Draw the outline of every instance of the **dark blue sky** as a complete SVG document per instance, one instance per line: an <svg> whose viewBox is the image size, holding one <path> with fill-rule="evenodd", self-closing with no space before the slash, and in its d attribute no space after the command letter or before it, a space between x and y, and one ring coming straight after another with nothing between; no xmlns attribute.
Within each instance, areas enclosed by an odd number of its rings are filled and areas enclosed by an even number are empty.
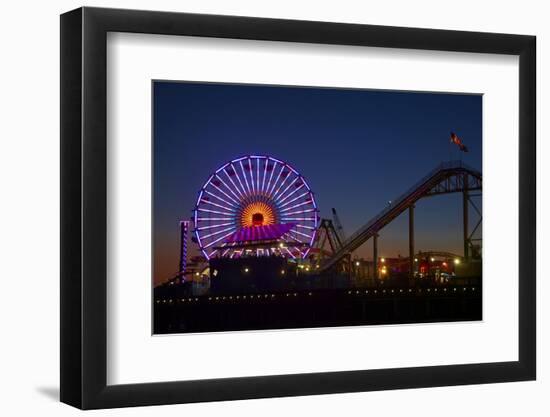
<svg viewBox="0 0 550 417"><path fill-rule="evenodd" d="M353 232L442 161L461 158L473 167L481 171L482 151L482 97L478 95L416 93L350 89L338 89L196 83L154 82L154 266L155 282L163 281L177 270L179 241L178 221L190 217L199 190L212 172L225 162L246 154L270 155L290 163L305 177L315 193L321 217L330 217L331 207L336 207L348 235ZM417 250L438 249L461 253L461 197L456 194L423 200L417 205L416 218ZM381 257L407 253L407 216L403 215L382 231L379 245ZM471 151L461 155L456 146L449 143L450 130L456 132ZM369 243L356 254L370 258Z"/></svg>

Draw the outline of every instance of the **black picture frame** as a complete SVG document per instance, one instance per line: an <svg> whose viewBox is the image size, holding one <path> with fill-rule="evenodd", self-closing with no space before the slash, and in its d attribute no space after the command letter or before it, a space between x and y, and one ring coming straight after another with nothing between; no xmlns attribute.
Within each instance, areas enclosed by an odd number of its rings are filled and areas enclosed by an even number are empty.
<svg viewBox="0 0 550 417"><path fill-rule="evenodd" d="M275 397L532 380L536 378L536 115L536 38L531 36L287 20L161 12L92 8L85 7L61 15L61 364L61 401L81 409L89 409ZM328 44L519 55L519 278L519 361L503 362L249 377L120 385L107 385L107 305L106 258L107 230L106 55L107 32L122 32Z"/></svg>

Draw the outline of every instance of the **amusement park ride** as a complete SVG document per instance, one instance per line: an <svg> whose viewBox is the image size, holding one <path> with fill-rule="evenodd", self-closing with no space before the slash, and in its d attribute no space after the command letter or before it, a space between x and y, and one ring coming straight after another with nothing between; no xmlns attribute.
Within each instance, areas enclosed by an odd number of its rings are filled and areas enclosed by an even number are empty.
<svg viewBox="0 0 550 417"><path fill-rule="evenodd" d="M268 156L249 155L238 158L224 164L211 174L199 191L191 222L181 222L181 248L179 277L184 281L187 273L187 236L190 223L194 223L193 238L210 268L203 269L211 276L212 264L225 266L232 265L231 269L235 274L235 265L250 263L250 258L263 258L265 263L274 263L265 258L277 258L277 272L285 271L285 265L294 265L318 275L352 272L352 253L371 238L373 243L372 269L376 279L380 268L378 250L379 232L403 212L407 211L409 218L409 256L399 260L408 262L407 272L412 279L415 272L415 241L414 218L415 203L423 198L452 193L462 193L464 251L462 256L453 255L455 260L466 261L480 252L481 242L480 238L481 212L473 198L481 196L482 182L481 173L469 167L461 161L451 161L440 164L350 236L346 236L336 210L332 208L332 219L320 218L314 194L304 177L287 162ZM474 209L479 219L474 228L470 231L469 206Z"/></svg>
<svg viewBox="0 0 550 417"><path fill-rule="evenodd" d="M474 202L473 197L481 197L482 181L481 173L469 167L461 161L453 161L440 164L404 193L392 202L378 214L343 242L332 255L321 263L320 271L326 271L346 257L350 260L352 252L358 248L368 240L373 238L373 251L374 271L378 271L378 232L403 212L408 210L409 218L409 270L411 274L414 269L415 244L414 237L414 215L415 203L422 198L451 193L461 192L463 196L463 228L464 260L469 260L475 242L479 242L475 248L477 252L481 239L475 237L482 221L481 211ZM469 205L474 208L480 218L470 233L469 228Z"/></svg>
<svg viewBox="0 0 550 417"><path fill-rule="evenodd" d="M223 165L212 174L200 190L194 211L195 237L202 253L207 260L216 257L240 258L244 256L276 256L306 259L315 241L319 220L317 207L314 195L304 177L287 163L269 156L245 156L231 161Z"/></svg>

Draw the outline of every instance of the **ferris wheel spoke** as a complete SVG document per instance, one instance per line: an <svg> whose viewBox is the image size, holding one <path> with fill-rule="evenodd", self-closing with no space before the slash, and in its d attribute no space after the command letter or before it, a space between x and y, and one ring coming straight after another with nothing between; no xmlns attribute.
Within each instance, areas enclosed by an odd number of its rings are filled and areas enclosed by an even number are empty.
<svg viewBox="0 0 550 417"><path fill-rule="evenodd" d="M239 183L242 189L243 193L243 198L246 196L247 192L244 186L238 173L238 172L233 165L232 163L231 166L235 175L236 176Z"/></svg>
<svg viewBox="0 0 550 417"><path fill-rule="evenodd" d="M302 257L304 257L304 253L296 246L294 246L294 249L299 253L300 257L304 258Z"/></svg>
<svg viewBox="0 0 550 417"><path fill-rule="evenodd" d="M290 218L284 217L280 219L286 221L311 221L315 220L315 217L308 217Z"/></svg>
<svg viewBox="0 0 550 417"><path fill-rule="evenodd" d="M242 161L239 161L239 162L241 169L245 182L248 192L249 195L251 193L251 189L248 183L248 182L245 171L243 166Z"/></svg>
<svg viewBox="0 0 550 417"><path fill-rule="evenodd" d="M220 201L224 202L225 203L229 206L236 208L238 208L238 206L231 202L226 200L215 194L207 190L204 192Z"/></svg>
<svg viewBox="0 0 550 417"><path fill-rule="evenodd" d="M221 221L230 220L234 220L234 217L197 217L196 220L199 221Z"/></svg>
<svg viewBox="0 0 550 417"><path fill-rule="evenodd" d="M292 254L292 252L287 248L289 247L286 247L284 248L287 253L294 259L296 259L296 256Z"/></svg>
<svg viewBox="0 0 550 417"><path fill-rule="evenodd" d="M295 184L299 177L296 177L295 179L290 182L286 188L281 193L279 196L280 199L290 187ZM278 189L277 191L272 198L274 198L278 195L279 191Z"/></svg>
<svg viewBox="0 0 550 417"><path fill-rule="evenodd" d="M201 231L204 230L208 230L210 229L222 227L232 225L235 223L233 222L228 222L224 223L219 223L219 224L204 226L198 227L195 229Z"/></svg>
<svg viewBox="0 0 550 417"><path fill-rule="evenodd" d="M231 192L236 199L239 200L240 198L233 190L232 188L228 186L226 182L223 180L219 174L216 174L216 178L222 183L229 192ZM232 201L235 201L238 206L238 201L234 200Z"/></svg>
<svg viewBox="0 0 550 417"><path fill-rule="evenodd" d="M280 205L279 208L281 208L285 207L293 202L298 200L303 197L308 195L311 192L307 191L289 201L284 204Z"/></svg>
<svg viewBox="0 0 550 417"><path fill-rule="evenodd" d="M296 230L292 230L294 231L292 232L307 238L308 240L311 239L312 236L306 234Z"/></svg>
<svg viewBox="0 0 550 417"><path fill-rule="evenodd" d="M259 169L260 167L260 161L257 157L256 162L256 187L258 194L260 191L259 183L260 175Z"/></svg>
<svg viewBox="0 0 550 417"><path fill-rule="evenodd" d="M265 182L267 174L267 170L269 161L266 157L265 160L264 174L263 176L262 183L261 191L263 194L265 187Z"/></svg>
<svg viewBox="0 0 550 417"><path fill-rule="evenodd" d="M286 215L295 215L299 214L310 213L316 211L315 209L304 209L306 210L302 210L289 213L286 213Z"/></svg>
<svg viewBox="0 0 550 417"><path fill-rule="evenodd" d="M228 211L229 211L233 216L236 211L232 206L222 205L214 202L204 198L202 199L201 199L200 203L205 204L206 204Z"/></svg>
<svg viewBox="0 0 550 417"><path fill-rule="evenodd" d="M315 230L317 229L313 230L312 237L310 241L310 245L314 245L313 244L317 237L317 230Z"/></svg>
<svg viewBox="0 0 550 417"><path fill-rule="evenodd" d="M283 198L279 200L279 203L283 203L285 201L297 192L302 188L304 187L304 185L303 183L297 187L290 193ZM280 197L282 197L283 194L282 193Z"/></svg>
<svg viewBox="0 0 550 417"><path fill-rule="evenodd" d="M231 230L235 231L236 229L237 228L233 225L225 229L214 232L211 233L203 236L202 239L207 239L213 236L216 236L229 230Z"/></svg>
<svg viewBox="0 0 550 417"><path fill-rule="evenodd" d="M293 236L294 230L291 230L289 231L282 236L287 236L288 239L292 241L296 242L300 244L304 243L303 242L295 236Z"/></svg>
<svg viewBox="0 0 550 417"><path fill-rule="evenodd" d="M270 176L266 187L265 192L266 194L269 193L270 185L271 185L271 181L275 172L276 168L278 163L275 161L273 161L273 165L272 167ZM269 161L271 159L268 159L268 163Z"/></svg>
<svg viewBox="0 0 550 417"><path fill-rule="evenodd" d="M223 171L226 176L233 186L232 190L232 193L239 199L243 197L240 190L236 185L232 178L231 177L228 173L226 169L223 170ZM234 168L232 172L236 172L234 170ZM233 190L236 190L237 194Z"/></svg>
<svg viewBox="0 0 550 417"><path fill-rule="evenodd" d="M286 212L295 208L303 206L307 204L311 204L311 200L308 200L301 203L299 203L281 210L281 212Z"/></svg>
<svg viewBox="0 0 550 417"><path fill-rule="evenodd" d="M270 191L269 190L269 194L272 195L273 192L281 176L281 175L285 168L285 167L284 163L281 167L281 170L280 170L278 175L275 180Z"/></svg>
<svg viewBox="0 0 550 417"><path fill-rule="evenodd" d="M205 203L203 204L208 204L222 209L230 211L231 213L235 213L236 211L236 210L230 207L225 206L215 203L214 202L202 199L201 202Z"/></svg>
<svg viewBox="0 0 550 417"><path fill-rule="evenodd" d="M288 172L287 174L280 184L275 192L272 196L272 197L274 200L276 196L284 185L285 185L286 181L290 178L290 174Z"/></svg>
<svg viewBox="0 0 550 417"><path fill-rule="evenodd" d="M226 215L232 216L232 213L222 212L219 211L202 208L199 208L198 211L204 212L217 214Z"/></svg>
<svg viewBox="0 0 550 417"><path fill-rule="evenodd" d="M204 246L204 248L207 248L220 241L230 236L230 235L234 233L232 232L227 233L227 234L220 237Z"/></svg>
<svg viewBox="0 0 550 417"><path fill-rule="evenodd" d="M216 189L231 200L238 204L238 203L239 202L234 199L219 187L215 184L211 183L209 184Z"/></svg>
<svg viewBox="0 0 550 417"><path fill-rule="evenodd" d="M296 227L303 228L310 230L316 230L316 228L315 227L299 224L297 224Z"/></svg>
<svg viewBox="0 0 550 417"><path fill-rule="evenodd" d="M255 193L254 182L253 174L252 159L250 158L248 159L249 165L249 173L251 185L252 190L253 194Z"/></svg>
<svg viewBox="0 0 550 417"><path fill-rule="evenodd" d="M289 243L286 248L287 251L295 258L294 254L293 256L289 249L290 248L298 252L299 256L302 256L302 253L298 246L292 243L297 243L302 244L302 242L298 240L297 240L291 236L289 236L290 239L296 241L294 242L287 242Z"/></svg>

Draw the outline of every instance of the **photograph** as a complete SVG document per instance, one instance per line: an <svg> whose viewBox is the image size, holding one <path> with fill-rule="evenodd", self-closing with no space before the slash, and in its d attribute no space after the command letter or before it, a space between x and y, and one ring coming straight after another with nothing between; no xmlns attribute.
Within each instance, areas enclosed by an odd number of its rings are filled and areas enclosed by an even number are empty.
<svg viewBox="0 0 550 417"><path fill-rule="evenodd" d="M477 321L483 320L482 173L483 94L280 85L239 84L177 80L152 80L152 334L167 334L370 325L397 325L434 322Z"/></svg>

